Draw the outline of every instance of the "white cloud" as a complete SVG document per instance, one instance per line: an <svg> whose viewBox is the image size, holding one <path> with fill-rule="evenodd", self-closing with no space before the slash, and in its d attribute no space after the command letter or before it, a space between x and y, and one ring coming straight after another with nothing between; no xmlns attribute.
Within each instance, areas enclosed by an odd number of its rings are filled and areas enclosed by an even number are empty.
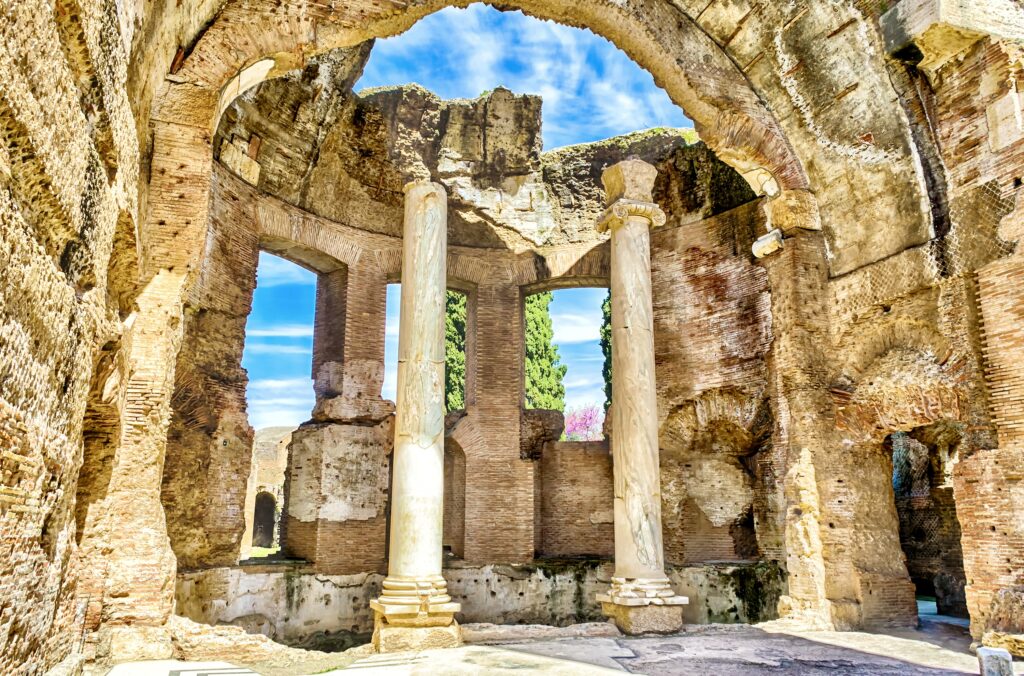
<svg viewBox="0 0 1024 676"><path fill-rule="evenodd" d="M246 331L248 337L312 337L314 333L313 326L309 325L285 324L261 328L253 328Z"/></svg>
<svg viewBox="0 0 1024 676"><path fill-rule="evenodd" d="M309 419L315 402L315 397L312 386L312 380L307 378L269 378L250 381L247 393L249 421L255 429L273 426L296 426Z"/></svg>
<svg viewBox="0 0 1024 676"><path fill-rule="evenodd" d="M553 340L554 344L575 344L596 341L600 340L600 327L603 319L599 313L584 314L552 312L551 317L554 336Z"/></svg>
<svg viewBox="0 0 1024 676"><path fill-rule="evenodd" d="M271 391L279 391L312 390L312 378L287 378L277 379L271 378L269 379L261 379L250 381L248 385L248 390L264 392Z"/></svg>
<svg viewBox="0 0 1024 676"><path fill-rule="evenodd" d="M532 18L518 12L500 12L482 4L474 4L465 9L447 8L423 19L404 34L377 42L359 86L381 86L417 82L444 98L473 98L499 85L516 92L542 95L544 105L543 136L547 148L605 138L653 126L685 126L686 118L651 77L608 41L588 31Z"/></svg>
<svg viewBox="0 0 1024 676"><path fill-rule="evenodd" d="M269 355L312 355L312 348L310 347L291 345L281 345L258 343L246 344L244 350L250 354Z"/></svg>
<svg viewBox="0 0 1024 676"><path fill-rule="evenodd" d="M569 373L562 383L567 390L574 389L579 389L592 390L597 386L603 387L603 378L597 378L585 375L576 375Z"/></svg>
<svg viewBox="0 0 1024 676"><path fill-rule="evenodd" d="M290 284L305 285L315 285L317 279L315 274L291 262L276 256L261 251L257 271L257 286L264 287L281 286Z"/></svg>

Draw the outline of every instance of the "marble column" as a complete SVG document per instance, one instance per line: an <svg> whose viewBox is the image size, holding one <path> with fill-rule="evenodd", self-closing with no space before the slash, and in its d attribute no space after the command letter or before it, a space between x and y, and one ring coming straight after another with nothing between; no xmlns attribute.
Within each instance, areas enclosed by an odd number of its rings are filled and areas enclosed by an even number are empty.
<svg viewBox="0 0 1024 676"><path fill-rule="evenodd" d="M441 185L424 180L406 184L396 418L391 502L389 566L381 596L370 604L375 612L374 646L381 652L457 646L462 640L454 615L461 606L451 601L442 572L444 389L444 339L446 276L447 210L446 192Z"/></svg>
<svg viewBox="0 0 1024 676"><path fill-rule="evenodd" d="M614 492L615 569L609 593L597 595L604 611L625 633L674 632L682 627L682 606L689 601L674 592L664 571L661 508L650 250L650 228L665 224L665 215L651 198L657 170L647 162L631 159L613 165L602 173L608 207L596 226L611 233L611 311L613 378L611 447L613 456Z"/></svg>

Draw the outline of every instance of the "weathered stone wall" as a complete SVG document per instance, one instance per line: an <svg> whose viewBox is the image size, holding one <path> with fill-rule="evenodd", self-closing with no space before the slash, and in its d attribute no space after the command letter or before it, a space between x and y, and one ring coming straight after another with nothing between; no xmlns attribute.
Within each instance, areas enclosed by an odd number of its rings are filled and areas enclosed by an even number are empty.
<svg viewBox="0 0 1024 676"><path fill-rule="evenodd" d="M892 432L941 421L964 425L965 437L953 479L974 633L1019 634L1024 577L1019 417L1021 328L1020 263L996 228L1013 207L1024 153L1020 126L1019 53L984 34L1019 35L1021 7L1008 0L977 2L962 16L980 23L969 30L906 34L912 44L888 45L876 22L883 10L928 8L926 0L769 3L640 0L630 4L528 0L518 4L536 15L586 25L613 41L649 70L694 119L706 142L770 199L766 212L788 238L783 252L764 262L771 294L773 343L766 357L774 446L754 463L770 490L753 498L760 548L786 558L791 581L784 610L843 627L873 619L865 593L905 590L906 572L894 564L893 511L857 536L882 492L888 465L880 440ZM3 442L0 541L0 671L42 672L68 654L81 626L160 625L170 613L174 558L169 547L160 490L186 302L206 251L214 133L221 110L252 83L293 69L314 54L402 31L428 8L417 1L399 11L380 3L333 7L251 0L156 3L20 3L0 20L0 290L4 317L0 338L0 426ZM474 283L500 272L511 287L546 282L556 275L508 260L461 277ZM509 488L506 498L532 503L534 479L528 470L506 485L496 469L490 488ZM484 312L506 312L515 304L508 289L481 289ZM229 140L239 165L250 170L261 143L250 136ZM517 466L515 432L488 460L507 474ZM533 526L520 523L502 551L525 551ZM924 57L920 72L884 55L890 45L896 58ZM302 218L269 230L301 238ZM904 376L872 386L882 366ZM916 375L933 375L927 384L902 387ZM324 170L320 185L327 196L333 171ZM365 143L387 137L382 124ZM889 606L906 607L903 591ZM320 247L337 246L329 231ZM846 372L850 354L860 365Z"/></svg>
<svg viewBox="0 0 1024 676"><path fill-rule="evenodd" d="M97 623L104 593L102 549L120 544L108 521L110 507L129 511L124 472L111 471L111 460L123 432L123 395L128 369L121 351L131 308L138 262L135 246L139 152L126 86L129 64L116 13L98 3L65 2L53 4L24 3L0 19L0 418L0 608L0 673L41 673L61 661L74 648L87 612ZM92 559L83 568L77 554L87 551ZM79 470L85 462L89 465L79 485Z"/></svg>
<svg viewBox="0 0 1024 676"><path fill-rule="evenodd" d="M963 323L972 328L980 322L983 328L971 333L976 351L984 353L989 397L972 397L974 424L984 423L983 432L968 435L954 478L954 494L961 527L967 585L967 601L972 619L972 632L977 639L989 628L1000 590L1021 596L1024 583L1024 528L1021 509L1022 478L1015 468L1021 467L1023 445L1018 426L1020 403L1024 398L1019 378L1013 376L1019 368L1024 323L1020 316L1020 257L992 261L1009 252L1015 240L1019 251L1020 228L1014 226L1014 192L1018 190L1024 153L1024 131L1017 120L1021 106L1017 83L1022 75L1019 48L982 38L930 79L934 89L937 135L949 178L950 215L956 237L946 246L957 270L978 270L977 287L968 286ZM1024 633L1024 618L1000 624L999 633ZM992 437L991 423L995 423L997 438Z"/></svg>
<svg viewBox="0 0 1024 676"><path fill-rule="evenodd" d="M175 365L175 384L161 495L173 549L179 566L186 569L230 565L239 561L246 518L245 507L254 433L248 421L246 403L247 375L241 364L246 322L251 309L259 251L259 236L230 182L214 182L204 261L185 306L184 340Z"/></svg>
<svg viewBox="0 0 1024 676"><path fill-rule="evenodd" d="M374 624L368 601L379 594L383 574L336 575L311 574L305 566L267 566L247 565L186 573L179 577L176 593L178 613L198 622L235 625L290 645L336 649L367 640ZM450 592L463 606L456 619L461 623L482 622L505 624L539 623L560 626L587 621L600 621L601 613L594 595L610 583L611 563L588 560L560 561L555 560L529 565L452 566L443 570ZM692 604L685 609L687 623L764 621L775 617L775 601L786 587L778 567L771 564L739 564L673 567L668 572L680 593L691 594Z"/></svg>

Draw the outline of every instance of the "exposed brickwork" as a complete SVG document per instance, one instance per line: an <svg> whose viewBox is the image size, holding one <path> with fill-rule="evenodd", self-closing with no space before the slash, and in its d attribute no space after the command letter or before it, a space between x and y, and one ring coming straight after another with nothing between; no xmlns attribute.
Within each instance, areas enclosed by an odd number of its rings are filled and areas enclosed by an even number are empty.
<svg viewBox="0 0 1024 676"><path fill-rule="evenodd" d="M578 556L585 555L611 557L614 553L614 538L612 512L612 463L607 441L601 442L550 442L544 447L537 471L541 477L541 503L539 507L541 522L541 537L538 547L541 556Z"/></svg>
<svg viewBox="0 0 1024 676"><path fill-rule="evenodd" d="M258 244L331 276L323 288L348 287L325 304L317 366L338 363L319 376L318 425L347 427L388 418L378 394L384 283L397 278L397 165L383 156L394 136L385 114L353 102L348 91L366 55L366 40L409 28L428 6L369 0L335 6L265 0L197 1L161 6L64 0L52 5L23 1L0 24L0 459L0 673L41 674L79 647L83 630L132 624L159 638L173 606L174 546L184 564L229 560L236 552L248 459L237 342L248 281L221 279L220 265L250 266ZM513 5L543 18L571 17L625 48L685 108L710 148L773 199L760 203L787 236L783 250L756 267L748 258L749 239L763 233L761 214L725 213L749 230L690 227L721 205L714 196L691 211L681 175L702 152L677 148L659 169L681 172L663 188L675 231L655 237L661 388L660 418L676 426L710 392L744 414L699 421L671 453L714 447L712 486L730 486L727 500L679 482L683 531L670 547L673 556L712 557L750 551L748 503L759 555L787 561L790 588L781 610L833 628L908 621L912 615L907 568L900 563L886 435L939 422L963 434L952 480L974 637L1019 634L1024 567L1021 406L1021 263L998 224L1012 210L1024 160L1020 46L975 35L955 57L920 71L886 53L878 16L902 3L861 0L756 4L524 0ZM553 247L482 227L449 251L449 276L472 295L469 413L452 433L466 452L466 559L520 561L531 558L545 529L535 520L545 481L519 456L523 291L604 282L608 247L566 237ZM323 75L255 93L246 103L287 100L255 130L228 116L231 134L218 133L217 122L235 96L270 72L277 76L338 45L350 46ZM587 191L545 176L540 155L515 163L564 213L589 214ZM307 521L326 533L344 523L379 534L380 512L365 519ZM214 166L214 150L225 160L276 198L251 189ZM487 105L468 103L445 108L474 129ZM1016 21L1020 3L992 1L976 10ZM318 546L337 563L348 535L334 533ZM351 292L365 282L366 324L353 309ZM490 103L531 108L532 99L500 93ZM302 180L289 182L291 169L308 169L316 156L327 158ZM686 478L686 462L663 479Z"/></svg>
<svg viewBox="0 0 1024 676"><path fill-rule="evenodd" d="M259 237L231 181L213 185L205 258L186 304L184 338L175 369L175 388L161 496L168 522L168 533L180 568L193 568L237 564L245 525L246 485L250 471L253 433L246 416L247 375L241 365L246 322L251 308L259 249Z"/></svg>

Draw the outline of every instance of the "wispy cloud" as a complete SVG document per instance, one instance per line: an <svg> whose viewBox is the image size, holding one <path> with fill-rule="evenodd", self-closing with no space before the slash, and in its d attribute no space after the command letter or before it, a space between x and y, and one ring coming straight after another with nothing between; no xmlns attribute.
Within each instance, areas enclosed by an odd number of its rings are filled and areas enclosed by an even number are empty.
<svg viewBox="0 0 1024 676"><path fill-rule="evenodd" d="M586 374L566 377L563 383L567 390L592 390L596 388L603 387L603 378L597 377L590 373ZM597 375L601 375L599 371Z"/></svg>
<svg viewBox="0 0 1024 676"><path fill-rule="evenodd" d="M310 347L295 345L282 345L262 343L247 343L244 350L252 354L267 355L312 355L312 348Z"/></svg>
<svg viewBox="0 0 1024 676"><path fill-rule="evenodd" d="M311 397L309 402L301 405L285 406L270 402L250 401L248 411L250 423L256 430L268 427L296 427L310 418L314 401Z"/></svg>
<svg viewBox="0 0 1024 676"><path fill-rule="evenodd" d="M600 340L601 315L599 311L595 313L552 313L551 317L554 335L554 343L559 344L575 344L596 341Z"/></svg>
<svg viewBox="0 0 1024 676"><path fill-rule="evenodd" d="M272 426L297 426L309 418L315 401L311 380L307 378L289 378L275 379L271 378L251 381L248 388L248 412L251 423L255 429Z"/></svg>
<svg viewBox="0 0 1024 676"><path fill-rule="evenodd" d="M652 126L691 126L682 112L654 82L653 78L607 40L590 32L528 17L519 12L501 12L482 4L474 4L465 9L447 8L421 20L403 35L377 41L358 87L366 87L417 82L444 98L473 98L499 85L517 92L542 95L544 103L543 137L546 148L602 139Z"/></svg>
<svg viewBox="0 0 1024 676"><path fill-rule="evenodd" d="M604 393L602 388L592 388L581 390L568 390L565 397L566 410L581 408L592 405L598 405L602 406L605 399Z"/></svg>
<svg viewBox="0 0 1024 676"><path fill-rule="evenodd" d="M265 252L260 252L257 273L257 286L268 287L288 285L315 285L317 279L315 274L289 261Z"/></svg>
<svg viewBox="0 0 1024 676"><path fill-rule="evenodd" d="M248 387L249 392L257 391L262 393L269 392L312 390L312 378L286 378L278 379L270 378L250 381Z"/></svg>
<svg viewBox="0 0 1024 676"><path fill-rule="evenodd" d="M313 337L313 325L287 324L289 325L280 325L261 328L255 328L247 329L246 334L250 337L283 337L287 338L306 337Z"/></svg>

